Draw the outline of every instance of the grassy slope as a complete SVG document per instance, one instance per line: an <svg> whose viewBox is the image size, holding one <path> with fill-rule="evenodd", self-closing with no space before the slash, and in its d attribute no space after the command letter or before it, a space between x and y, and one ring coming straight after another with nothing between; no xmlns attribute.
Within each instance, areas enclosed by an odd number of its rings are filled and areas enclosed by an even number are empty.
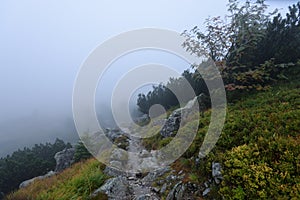
<svg viewBox="0 0 300 200"><path fill-rule="evenodd" d="M278 84L267 91L254 92L242 94L236 102L228 105L225 126L216 146L208 156L201 160L199 165L196 165L195 161L209 125L210 117L210 111L206 112L204 118L201 118L198 132L194 141L187 151L171 166L178 171L184 170L186 174L185 182L189 181L197 183L201 185L206 181L211 180L211 165L213 161L222 163L224 179L221 185L211 184L212 192L208 195L207 199L221 199L221 196L229 199L300 199L300 86L299 77L295 77L293 81ZM168 143L173 138L167 138L163 139L159 134L155 136L144 140L144 145L150 149L154 148L158 149ZM193 122L191 121L181 128L187 132L189 131L188 124Z"/></svg>
<svg viewBox="0 0 300 200"><path fill-rule="evenodd" d="M211 178L211 162L216 161L222 163L224 179L221 185L213 185L213 190L208 197L217 199L221 196L229 199L300 199L300 89L300 80L296 78L293 82L278 85L268 91L254 93L246 95L241 99L235 103L228 106L226 121L222 134L215 148L207 157L200 161L200 165L196 166L194 161L189 157L196 157L200 146L202 143L209 121L209 112L207 112L204 118L200 120L200 127L196 139L186 153L174 163L173 167L179 170L184 169L188 174L186 180L201 184Z"/></svg>
<svg viewBox="0 0 300 200"><path fill-rule="evenodd" d="M198 133L193 143L185 154L171 166L178 171L184 170L186 174L184 181L189 181L202 184L211 178L211 162L216 161L222 163L224 179L220 185L211 185L212 189L207 199L220 199L222 195L226 199L300 199L300 138L299 134L300 128L300 82L298 76L293 82L280 84L267 91L245 94L235 103L228 106L227 119L222 134L216 146L209 155L200 161L200 165L196 165L194 161L206 133L210 117L210 111L206 112L204 118L201 118ZM10 199L86 199L91 192L102 184L107 177L101 172L104 166L92 159L85 162L78 163L60 174L48 179L36 182L27 188L19 190L8 197ZM163 139L158 135L144 141L144 144L150 148L159 148L169 142L171 138ZM184 127L185 131L189 131L188 124L194 122L190 122ZM152 130L157 132L156 127Z"/></svg>
<svg viewBox="0 0 300 200"><path fill-rule="evenodd" d="M88 199L88 196L96 189L103 184L103 182L108 178L103 173L104 166L94 159L90 159L83 162L76 163L73 166L54 176L43 180L38 180L34 181L34 183L23 189L19 189L19 190L11 194L6 198L9 200L53 200L57 199L64 200L81 200ZM104 197L100 199L105 199Z"/></svg>

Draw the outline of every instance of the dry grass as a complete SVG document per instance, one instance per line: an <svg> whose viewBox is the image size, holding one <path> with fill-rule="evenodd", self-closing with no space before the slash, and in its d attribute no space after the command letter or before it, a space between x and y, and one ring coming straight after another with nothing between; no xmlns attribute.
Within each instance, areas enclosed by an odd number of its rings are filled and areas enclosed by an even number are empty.
<svg viewBox="0 0 300 200"><path fill-rule="evenodd" d="M46 179L42 180L37 180L27 187L16 191L10 194L5 198L8 200L47 200L58 199L62 200L79 199L88 199L89 195L96 189L101 186L107 177L103 173L104 165L100 163L94 159L90 159L83 162L76 163L71 167L58 174Z"/></svg>

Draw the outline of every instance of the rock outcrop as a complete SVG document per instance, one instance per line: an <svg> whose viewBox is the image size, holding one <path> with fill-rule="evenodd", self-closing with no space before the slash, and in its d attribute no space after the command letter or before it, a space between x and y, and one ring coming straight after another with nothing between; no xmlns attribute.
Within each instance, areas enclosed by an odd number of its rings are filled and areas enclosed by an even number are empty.
<svg viewBox="0 0 300 200"><path fill-rule="evenodd" d="M74 161L75 148L69 148L69 149L65 149L62 151L56 153L54 157L56 161L56 166L55 171L50 171L46 174L41 176L39 176L23 181L19 186L19 188L23 188L26 187L32 183L36 180L41 180L50 177L63 170L69 167Z"/></svg>
<svg viewBox="0 0 300 200"><path fill-rule="evenodd" d="M105 184L95 191L94 192L91 196L91 197L95 197L99 194L97 193L104 193L111 199L117 199L124 200L131 199L130 197L131 191L131 187L130 189L128 181L125 177L121 176L117 176L119 177L112 178L106 181Z"/></svg>
<svg viewBox="0 0 300 200"><path fill-rule="evenodd" d="M175 136L176 133L180 126L181 121L185 119L192 112L198 111L202 114L208 108L210 101L208 97L204 94L203 93L188 102L185 107L177 109L171 113L171 115L166 119L165 123L160 132L160 134L164 137L171 137Z"/></svg>
<svg viewBox="0 0 300 200"><path fill-rule="evenodd" d="M163 137L171 137L175 136L177 130L179 129L181 120L181 109L176 109L178 110L173 111L171 115L169 116L161 130L160 133Z"/></svg>
<svg viewBox="0 0 300 200"><path fill-rule="evenodd" d="M59 172L71 166L74 162L74 160L75 148L68 148L70 149L65 149L61 151L56 153L54 157L56 161L56 165L55 172Z"/></svg>
<svg viewBox="0 0 300 200"><path fill-rule="evenodd" d="M31 179L24 181L19 185L19 188L23 188L26 187L32 183L36 180L41 180L52 176L56 174L54 171L49 171L48 173L42 176L35 177Z"/></svg>

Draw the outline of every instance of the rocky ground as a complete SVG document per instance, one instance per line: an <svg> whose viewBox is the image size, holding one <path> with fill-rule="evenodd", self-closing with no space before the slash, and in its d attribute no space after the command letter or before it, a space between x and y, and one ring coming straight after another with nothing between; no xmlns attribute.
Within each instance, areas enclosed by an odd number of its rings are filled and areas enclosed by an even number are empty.
<svg viewBox="0 0 300 200"><path fill-rule="evenodd" d="M106 183L91 195L96 197L99 192L104 193L112 200L116 199L133 200L131 199L140 200L152 200L161 199L161 195L166 193L167 187L170 187L172 182L179 181L178 188L181 184L180 178L181 180L185 174L178 176L172 175L175 171L172 172L170 167L163 168L150 172L146 173L138 172L137 173L131 172L122 172L109 167L104 170L109 175L113 177L105 182ZM175 191L171 191L168 199L183 199L181 198L177 198L177 195L175 193L179 192L174 190ZM128 160L132 163L137 162L134 160ZM175 198L171 197L174 196Z"/></svg>
<svg viewBox="0 0 300 200"><path fill-rule="evenodd" d="M136 154L129 154L125 167L123 171L107 166L104 172L111 177L99 188L91 194L91 199L98 199L99 194L106 194L109 200L158 200L162 199L171 200L193 200L207 195L210 191L213 184L219 184L222 176L220 171L221 167L219 163L213 163L212 170L212 175L213 179L210 180L203 185L198 185L185 180L186 175L182 170L178 172L174 170L169 166L165 166L154 170L142 171L149 164L155 164L155 151L148 152L141 144L141 140L126 133L121 134L119 129L118 134L114 141L123 142L121 146L126 147L126 152L139 152ZM73 161L72 156L74 153L74 149L66 149L54 155L57 162L56 171L28 180L21 183L20 188L28 186L31 183L36 179L43 179L51 176L68 167ZM123 156L117 149L111 156L111 164L124 163ZM117 140L120 136L123 140Z"/></svg>
<svg viewBox="0 0 300 200"><path fill-rule="evenodd" d="M111 167L106 167L105 171L111 178L102 186L93 193L90 197L95 197L100 193L105 193L110 200L120 199L123 200L160 200L158 199L175 200L183 199L186 200L191 199L191 200L209 193L209 183L202 187L193 183L184 181L185 175L183 171L177 172L169 166L165 166L149 172L143 172L143 167L145 167L147 163L153 164L155 159L155 151L150 152L145 149L138 138L132 137L126 134L128 147L126 149L130 152L138 152L137 155L128 156L126 168L122 172ZM117 160L123 157L118 150L112 153L111 164L122 163L122 160ZM151 162L145 162L145 159L150 158L151 157ZM219 175L217 171L213 172ZM119 137L124 137L120 135Z"/></svg>
<svg viewBox="0 0 300 200"><path fill-rule="evenodd" d="M175 200L185 199L183 200L196 199L205 196L210 192L210 186L213 184L219 184L222 178L221 173L221 167L219 163L214 163L212 167L212 176L214 179L210 180L201 186L184 180L185 179L185 175L183 171L177 172L167 165L160 159L159 161L158 151L148 151L143 147L140 139L128 133L134 132L128 129L124 133L120 130L112 130L108 131L107 136L120 148L124 149L124 151L117 149L112 152L111 156L110 167L107 167L105 171L108 175L113 176L105 184L94 192L91 196L97 196L98 193L105 193L110 200L117 199L152 200L158 199ZM163 125L160 134L164 137L172 137L179 127L180 122L186 113L191 113L196 105L195 102L202 102L198 100L201 96L192 100L183 108L175 110L161 125ZM114 169L114 167L121 170L121 171ZM124 162L124 158L127 158L126 162Z"/></svg>

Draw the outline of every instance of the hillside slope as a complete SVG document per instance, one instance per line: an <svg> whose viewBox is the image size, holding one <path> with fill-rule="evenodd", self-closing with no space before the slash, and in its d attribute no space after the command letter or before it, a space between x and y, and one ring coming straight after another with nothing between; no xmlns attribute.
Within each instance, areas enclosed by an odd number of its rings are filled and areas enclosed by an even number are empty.
<svg viewBox="0 0 300 200"><path fill-rule="evenodd" d="M105 166L100 163L94 159L90 159L85 161L77 163L73 165L69 168L58 174L49 178L34 181L34 183L25 188L20 189L6 197L7 200L43 200L47 199L52 200L60 199L58 200L84 199L88 199L90 194L96 189L101 186L108 177L102 172ZM105 199L105 196L99 197L101 199Z"/></svg>
<svg viewBox="0 0 300 200"><path fill-rule="evenodd" d="M198 153L209 123L210 115L208 110L202 119L201 117L198 133L192 145L171 167L173 173L179 175L173 179L169 179L167 185L163 184L166 176L152 181L151 185L157 192L161 199L166 199L179 183L194 185L197 191L187 194L192 199L223 199L300 199L300 85L299 76L287 83L281 83L266 91L255 92L250 94L243 94L240 99L228 106L226 122L221 136L216 146L208 156L201 160L197 159ZM104 166L92 159L74 165L60 174L45 180L38 181L26 188L17 191L7 197L8 200L19 199L87 199L93 191L101 186L108 177L103 172ZM159 134L142 142L146 148L160 148L169 142L173 138L162 138ZM213 181L212 170L212 164L217 162L221 164L223 178L220 185ZM100 196L96 199L106 199L105 194ZM184 128L188 131L188 122ZM208 193L203 192L209 188ZM158 131L155 127L152 131Z"/></svg>

